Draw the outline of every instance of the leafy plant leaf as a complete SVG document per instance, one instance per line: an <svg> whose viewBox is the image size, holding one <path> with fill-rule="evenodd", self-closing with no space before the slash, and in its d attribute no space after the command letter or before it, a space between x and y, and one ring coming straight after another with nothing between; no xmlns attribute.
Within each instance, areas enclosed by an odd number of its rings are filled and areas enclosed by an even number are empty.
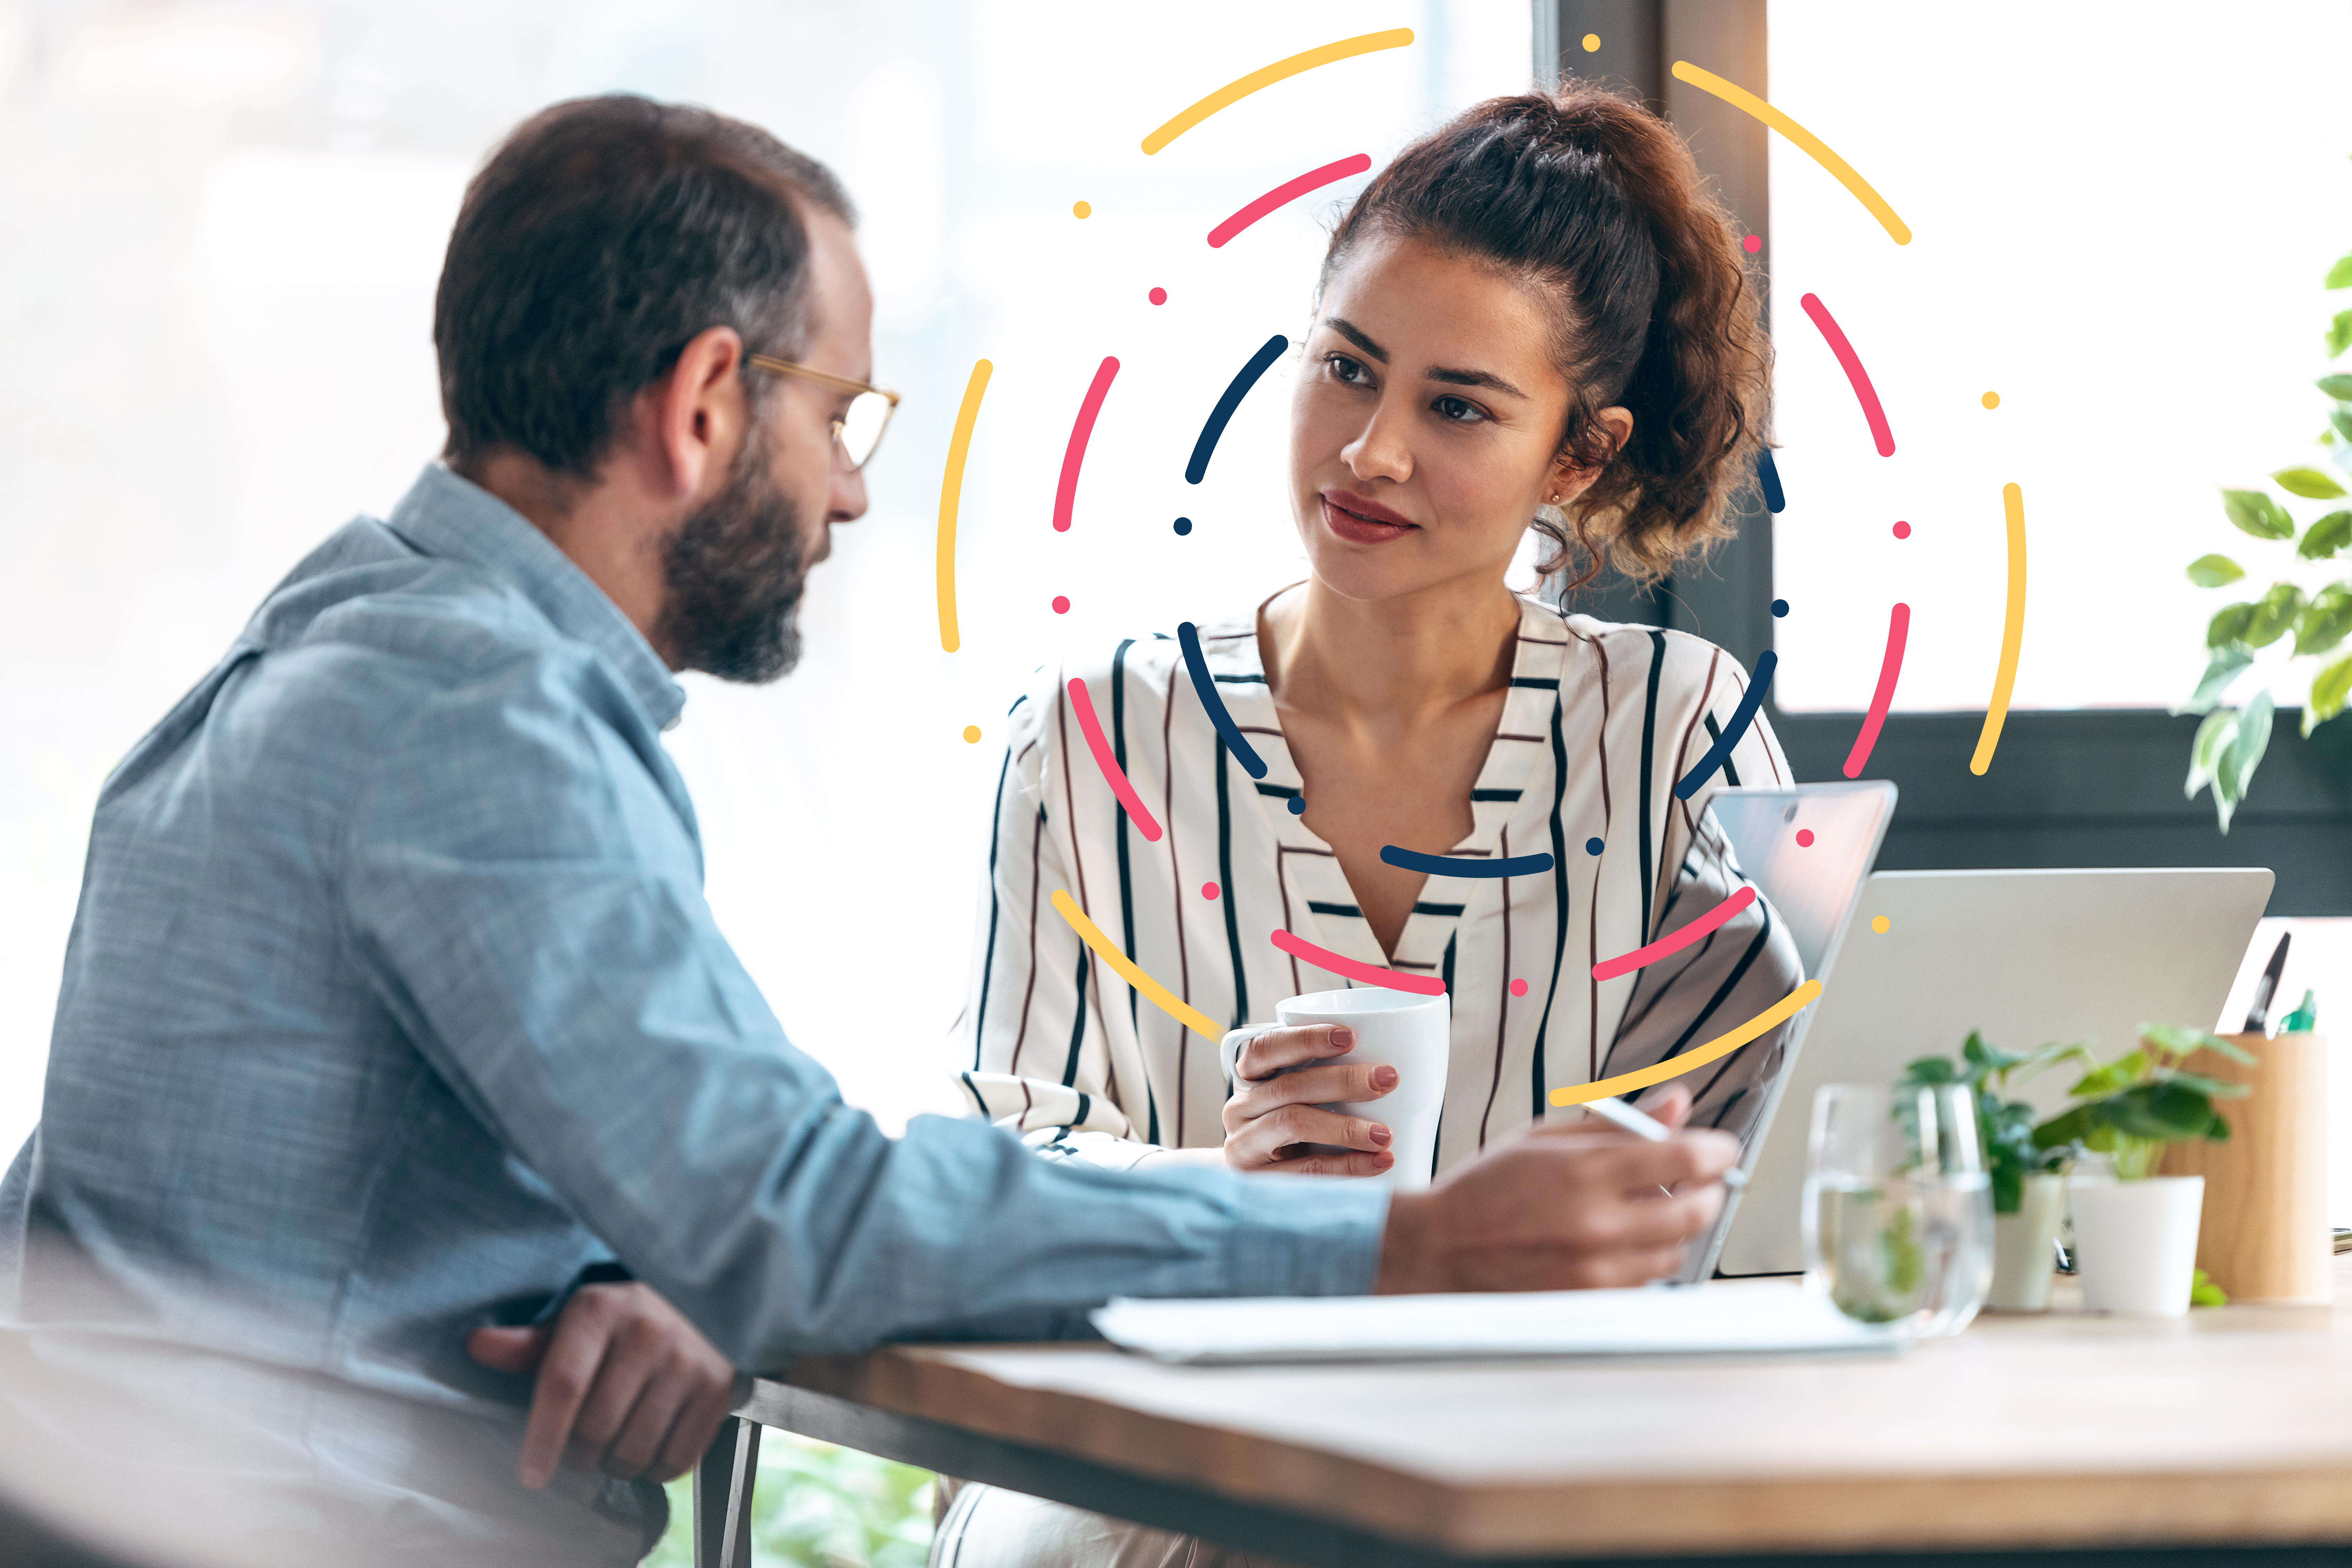
<svg viewBox="0 0 2352 1568"><path fill-rule="evenodd" d="M2186 574L2193 584L2202 587L2217 587L2240 579L2245 575L2243 568L2229 557L2217 553L2210 553L2197 559L2187 567ZM2343 513L2348 520L2352 520L2352 513Z"/></svg>
<svg viewBox="0 0 2352 1568"><path fill-rule="evenodd" d="M2268 688L2262 690L2242 710L2229 745L2216 760L2213 777L2214 795L2221 830L2226 835L2230 820L2245 794L2269 741L2274 704Z"/></svg>
<svg viewBox="0 0 2352 1568"><path fill-rule="evenodd" d="M2303 560L2330 559L2352 542L2352 510L2337 510L2326 515L2311 524L2297 545L2297 553Z"/></svg>
<svg viewBox="0 0 2352 1568"><path fill-rule="evenodd" d="M2125 1136L2167 1142L2200 1137L2214 1115L2208 1095L2175 1080L2136 1085L2098 1102L2098 1119Z"/></svg>
<svg viewBox="0 0 2352 1568"><path fill-rule="evenodd" d="M2232 642L2212 651L2207 668L2191 695L2186 701L2172 710L2176 715L2187 713L2208 713L2216 706L2237 676L2253 662L2252 655L2242 643Z"/></svg>
<svg viewBox="0 0 2352 1568"><path fill-rule="evenodd" d="M2202 1093L2209 1099L2231 1099L2247 1097L2252 1091L2251 1086L2234 1083L2174 1068L2158 1068L2157 1074L2158 1081L2180 1084Z"/></svg>
<svg viewBox="0 0 2352 1568"><path fill-rule="evenodd" d="M2270 477L2283 489L2293 494L2309 499L2336 499L2347 495L2346 489L2331 476L2321 470L2306 467L2293 467L2276 471Z"/></svg>
<svg viewBox="0 0 2352 1568"><path fill-rule="evenodd" d="M2329 290L2352 285L2352 254L2348 254L2336 261L2328 271L2324 287Z"/></svg>
<svg viewBox="0 0 2352 1568"><path fill-rule="evenodd" d="M2184 785L2184 797L2191 799L2212 780L2218 761L2233 737L2239 714L2235 710L2220 710L2209 714L2201 723L2193 740L2190 769Z"/></svg>
<svg viewBox="0 0 2352 1568"><path fill-rule="evenodd" d="M2294 655L2300 657L2321 654L2336 646L2352 629L2352 588L2340 582L2322 589L2296 617Z"/></svg>
<svg viewBox="0 0 2352 1568"><path fill-rule="evenodd" d="M2244 1066L2255 1066L2258 1058L2232 1042L2211 1032L2178 1026L2161 1026L2143 1024L2138 1035L2143 1043L2156 1046L2159 1052L2175 1059L2184 1058L2201 1050L2210 1050Z"/></svg>
<svg viewBox="0 0 2352 1568"><path fill-rule="evenodd" d="M2352 310L2346 310L2336 315L2330 324L2326 336L2328 357L2332 358L2341 353L2347 345L2352 345Z"/></svg>
<svg viewBox="0 0 2352 1568"><path fill-rule="evenodd" d="M2255 614L2255 606L2252 603L2241 602L2225 606L2209 621L2206 641L2209 648L2221 648L2242 640Z"/></svg>
<svg viewBox="0 0 2352 1568"><path fill-rule="evenodd" d="M2275 641L2294 625L2306 602L2300 587L2292 583L2274 583L2254 605L2254 611L2239 637L2250 647L2260 647Z"/></svg>
<svg viewBox="0 0 2352 1568"><path fill-rule="evenodd" d="M2304 711L2304 732L2306 736L2319 724L2334 718L2344 710L2348 698L2352 698L2352 656L2327 665L2314 678Z"/></svg>
<svg viewBox="0 0 2352 1568"><path fill-rule="evenodd" d="M2352 440L2352 412L2343 408L2338 408L2331 411L2329 416L2330 429L2322 433L2320 439L2323 444L2332 444L2338 437Z"/></svg>
<svg viewBox="0 0 2352 1568"><path fill-rule="evenodd" d="M2225 1291L2210 1279L2205 1270L2200 1268L2194 1271L2189 1294L2191 1307L2215 1307L2228 1305L2229 1298ZM2338 269L2343 268L2344 263L2338 262Z"/></svg>
<svg viewBox="0 0 2352 1568"><path fill-rule="evenodd" d="M2242 531L2257 538L2276 540L2291 538L2295 531L2293 520L2273 497L2265 491L2225 489L2221 491L2226 514L2231 521Z"/></svg>
<svg viewBox="0 0 2352 1568"><path fill-rule="evenodd" d="M2352 374L2335 374L2318 379L2315 384L2327 395L2339 401L2352 402Z"/></svg>
<svg viewBox="0 0 2352 1568"><path fill-rule="evenodd" d="M2033 1144L2040 1149L2056 1149L2088 1140L2099 1128L2089 1106L2076 1106L2037 1125L2032 1133Z"/></svg>

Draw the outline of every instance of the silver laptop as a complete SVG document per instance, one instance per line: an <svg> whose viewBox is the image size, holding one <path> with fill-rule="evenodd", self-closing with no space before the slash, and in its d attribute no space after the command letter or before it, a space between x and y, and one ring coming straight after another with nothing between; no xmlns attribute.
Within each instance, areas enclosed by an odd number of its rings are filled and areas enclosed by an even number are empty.
<svg viewBox="0 0 2352 1568"><path fill-rule="evenodd" d="M2005 1050L2092 1037L2102 1055L2121 1050L2144 1021L2210 1027L2224 1003L2273 887L2273 872L2258 869L1880 871L1868 879L1837 970L1811 1013L1802 1048L1779 1076L1781 1113L1751 1140L1749 1181L1717 1265L1726 1277L1801 1271L1800 1210L1811 1105L1816 1087L1832 1081L1893 1083L1917 1057L1957 1054L1971 1028ZM2075 1075L2059 1069L2016 1090L2044 1113L2056 1110Z"/></svg>
<svg viewBox="0 0 2352 1568"><path fill-rule="evenodd" d="M1754 882L1792 939L1806 977L1827 984L1896 803L1896 785L1881 780L1769 788L1740 787L1719 790L1709 799L1708 815L1722 831L1743 874ZM1774 1120L1819 1002L1801 1011L1790 1023L1783 1068L1764 1089L1764 1100L1740 1162L1749 1170ZM1711 1278L1742 1204L1741 1189L1727 1192L1726 1206L1705 1241L1690 1249L1680 1279L1687 1283Z"/></svg>

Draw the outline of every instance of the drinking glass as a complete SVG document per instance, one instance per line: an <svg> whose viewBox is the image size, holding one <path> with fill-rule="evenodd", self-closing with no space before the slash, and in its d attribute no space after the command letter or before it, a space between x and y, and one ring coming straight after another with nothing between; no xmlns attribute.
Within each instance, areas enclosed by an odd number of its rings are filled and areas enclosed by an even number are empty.
<svg viewBox="0 0 2352 1568"><path fill-rule="evenodd" d="M1897 1325L1920 1337L1958 1333L1972 1321L1989 1293L1993 1264L1991 1198L1970 1090L1958 1085L1896 1089L1832 1083L1818 1089L1813 1105L1802 1215L1807 1284L1857 1321Z"/></svg>

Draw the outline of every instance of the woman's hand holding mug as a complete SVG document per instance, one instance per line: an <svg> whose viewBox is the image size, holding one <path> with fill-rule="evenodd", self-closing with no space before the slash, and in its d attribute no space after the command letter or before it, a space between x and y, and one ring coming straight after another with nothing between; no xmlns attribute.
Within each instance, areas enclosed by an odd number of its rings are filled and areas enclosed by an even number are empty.
<svg viewBox="0 0 2352 1568"><path fill-rule="evenodd" d="M1355 1032L1344 1024L1239 1029L1227 1036L1223 1045L1234 1089L1223 1110L1225 1163L1237 1171L1364 1177L1381 1174L1393 1163L1391 1129L1378 1121L1323 1109L1326 1104L1378 1100L1397 1087L1399 1073L1394 1066L1330 1062L1354 1048Z"/></svg>

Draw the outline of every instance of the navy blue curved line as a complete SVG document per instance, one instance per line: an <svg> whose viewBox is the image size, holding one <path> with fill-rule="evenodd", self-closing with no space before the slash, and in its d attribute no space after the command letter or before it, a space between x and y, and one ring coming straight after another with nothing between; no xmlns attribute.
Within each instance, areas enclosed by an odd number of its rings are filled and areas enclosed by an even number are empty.
<svg viewBox="0 0 2352 1568"><path fill-rule="evenodd" d="M1255 384L1288 346L1287 338L1278 333L1269 339L1234 378L1219 399L1200 434L1185 470L1186 482L1197 484L1202 481L1211 457L1232 415Z"/></svg>
<svg viewBox="0 0 2352 1568"><path fill-rule="evenodd" d="M1262 779L1269 769L1239 730L1216 690L1215 684L1205 665L1195 625L1187 621L1179 625L1177 635L1188 671L1205 712L1230 750L1254 779Z"/></svg>
<svg viewBox="0 0 2352 1568"><path fill-rule="evenodd" d="M1390 865L1434 876L1496 879L1540 873L1551 869L1555 861L1549 852L1506 858L1480 859L1431 855L1386 845L1380 852L1380 858Z"/></svg>
<svg viewBox="0 0 2352 1568"><path fill-rule="evenodd" d="M1758 473L1767 510L1776 515L1785 510L1785 499L1777 468L1770 451L1768 447L1759 449L1757 465Z"/></svg>
<svg viewBox="0 0 2352 1568"><path fill-rule="evenodd" d="M1770 683L1777 665L1777 654L1770 649L1759 654L1752 679L1724 731L1696 764L1675 787L1675 796L1685 800L1717 771L1747 732Z"/></svg>

